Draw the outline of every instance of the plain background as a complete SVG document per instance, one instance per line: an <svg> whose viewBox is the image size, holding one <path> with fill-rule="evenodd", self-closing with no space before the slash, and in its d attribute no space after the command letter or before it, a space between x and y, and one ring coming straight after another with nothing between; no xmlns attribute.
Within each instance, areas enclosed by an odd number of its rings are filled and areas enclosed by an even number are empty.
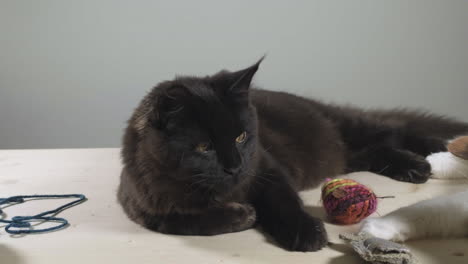
<svg viewBox="0 0 468 264"><path fill-rule="evenodd" d="M172 78L177 74L204 75L213 73L223 68L235 70L248 66L264 54L268 55L255 79L256 84L268 89L287 91L338 103L349 103L365 107L416 107L468 121L468 1L406 1L401 0L383 1L247 1L130 1L0 0L0 148L37 148L118 147L125 122L140 99L158 82Z"/></svg>

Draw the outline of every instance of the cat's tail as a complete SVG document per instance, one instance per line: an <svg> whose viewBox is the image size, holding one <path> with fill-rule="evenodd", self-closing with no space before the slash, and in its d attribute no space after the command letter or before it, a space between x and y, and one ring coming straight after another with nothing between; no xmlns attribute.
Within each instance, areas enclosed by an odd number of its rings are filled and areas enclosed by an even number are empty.
<svg viewBox="0 0 468 264"><path fill-rule="evenodd" d="M463 136L468 135L468 123L463 122L450 118L439 116L432 115L428 114L423 114L418 118L416 118L408 123L408 129L415 133L430 137L434 137L441 138L447 140L451 140L459 136Z"/></svg>
<svg viewBox="0 0 468 264"><path fill-rule="evenodd" d="M460 136L468 135L468 123L466 122L459 121L455 119L432 114L427 112L415 111L402 109L388 112L383 112L377 113L380 117L387 120L404 121L406 130L410 134L414 136L422 137L441 138L439 139L450 140Z"/></svg>

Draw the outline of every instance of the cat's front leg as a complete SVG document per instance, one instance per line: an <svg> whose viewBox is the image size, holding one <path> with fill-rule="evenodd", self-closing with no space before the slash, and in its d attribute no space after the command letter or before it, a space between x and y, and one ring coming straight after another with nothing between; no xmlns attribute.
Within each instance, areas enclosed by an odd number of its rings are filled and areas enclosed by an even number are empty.
<svg viewBox="0 0 468 264"><path fill-rule="evenodd" d="M242 231L250 228L255 224L256 218L256 211L251 205L232 202L224 205L197 212L185 213L172 213L165 215L155 215L141 214L138 220L141 224L149 229L168 234L185 235L214 235Z"/></svg>
<svg viewBox="0 0 468 264"><path fill-rule="evenodd" d="M348 172L366 170L375 173L386 176L399 181L421 184L427 181L431 175L431 166L425 157L407 150L399 149L383 145L378 145L369 147L353 155L348 162Z"/></svg>
<svg viewBox="0 0 468 264"><path fill-rule="evenodd" d="M258 182L257 186L260 186L253 195L253 203L257 213L257 221L265 232L274 238L279 245L288 250L295 251L317 251L324 247L327 243L327 235L322 221L309 215L304 211L301 199L296 192L278 171L269 171L262 176L258 176Z"/></svg>

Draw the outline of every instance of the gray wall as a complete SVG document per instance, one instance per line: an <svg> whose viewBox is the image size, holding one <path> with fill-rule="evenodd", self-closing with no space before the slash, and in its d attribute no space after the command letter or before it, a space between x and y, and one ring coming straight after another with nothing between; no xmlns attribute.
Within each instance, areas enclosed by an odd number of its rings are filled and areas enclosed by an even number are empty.
<svg viewBox="0 0 468 264"><path fill-rule="evenodd" d="M256 78L256 83L271 90L284 90L336 102L342 102L371 107L393 107L400 106L421 107L438 113L451 115L468 121L468 1L396 1L267 1L130 1L0 0L0 148L118 147L125 121L142 96L157 82L173 78L175 74L210 74L222 68L238 69L254 62L265 53L269 53Z"/></svg>

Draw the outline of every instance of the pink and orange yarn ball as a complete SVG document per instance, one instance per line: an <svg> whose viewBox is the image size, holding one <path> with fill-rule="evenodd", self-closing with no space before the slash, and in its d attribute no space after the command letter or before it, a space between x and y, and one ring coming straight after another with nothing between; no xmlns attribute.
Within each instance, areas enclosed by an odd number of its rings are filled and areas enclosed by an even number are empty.
<svg viewBox="0 0 468 264"><path fill-rule="evenodd" d="M322 188L322 197L323 205L329 217L333 222L346 225L359 223L362 220L376 211L377 207L377 198L373 191L364 185L350 179L335 179L333 180L329 179Z"/></svg>

